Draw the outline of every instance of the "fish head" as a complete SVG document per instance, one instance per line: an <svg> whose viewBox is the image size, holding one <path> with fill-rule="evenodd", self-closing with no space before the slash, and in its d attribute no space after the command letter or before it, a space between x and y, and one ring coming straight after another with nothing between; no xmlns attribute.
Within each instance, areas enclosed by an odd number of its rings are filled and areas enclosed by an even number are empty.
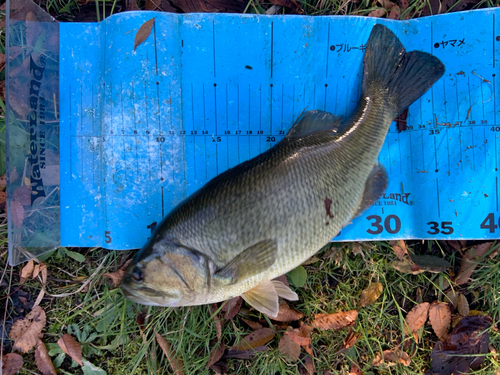
<svg viewBox="0 0 500 375"><path fill-rule="evenodd" d="M196 305L205 303L210 287L210 281L214 266L211 260L200 252L185 246L175 241L165 240L148 243L144 249L140 251L133 263L129 267L122 281L121 287L126 297L132 301L146 305L165 306L175 307L177 306Z"/></svg>

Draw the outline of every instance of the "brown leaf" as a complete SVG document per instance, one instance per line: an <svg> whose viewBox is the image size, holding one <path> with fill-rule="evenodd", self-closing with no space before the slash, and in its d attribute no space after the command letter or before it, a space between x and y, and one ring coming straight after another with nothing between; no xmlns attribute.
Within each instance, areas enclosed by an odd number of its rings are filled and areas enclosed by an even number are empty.
<svg viewBox="0 0 500 375"><path fill-rule="evenodd" d="M14 341L13 349L21 352L26 353L36 345L42 330L46 323L46 318L44 310L39 306L35 306L31 312L27 314L25 318L17 320L13 325L8 336Z"/></svg>
<svg viewBox="0 0 500 375"><path fill-rule="evenodd" d="M315 371L315 368L313 360L310 356L305 356L307 357L303 358L303 363L299 364L299 374L302 375L314 375Z"/></svg>
<svg viewBox="0 0 500 375"><path fill-rule="evenodd" d="M289 335L285 334L280 340L278 345L279 351L282 355L289 359L290 361L295 362L298 360L300 355L301 349L300 345L293 340L291 339Z"/></svg>
<svg viewBox="0 0 500 375"><path fill-rule="evenodd" d="M206 367L207 369L211 367L214 364L219 361L224 353L225 349L225 344L222 340L218 345L214 346L210 354Z"/></svg>
<svg viewBox="0 0 500 375"><path fill-rule="evenodd" d="M141 25L141 26L137 32L135 37L134 46L134 50L147 39L151 32L153 26L155 22L155 18L152 18Z"/></svg>
<svg viewBox="0 0 500 375"><path fill-rule="evenodd" d="M260 323L251 321L244 318L240 318L254 331L264 328L263 327Z"/></svg>
<svg viewBox="0 0 500 375"><path fill-rule="evenodd" d="M46 270L47 267L46 264L40 263L41 264L36 264L33 271L32 278L33 279L35 279L39 274L41 271L43 274L43 270ZM45 283L46 279L44 282L42 275L42 283Z"/></svg>
<svg viewBox="0 0 500 375"><path fill-rule="evenodd" d="M403 260L407 255L408 257L408 252L404 240L393 240L389 242L395 254L399 260Z"/></svg>
<svg viewBox="0 0 500 375"><path fill-rule="evenodd" d="M389 19L399 20L400 18L401 11L399 7L400 6L394 5L391 9L388 16Z"/></svg>
<svg viewBox="0 0 500 375"><path fill-rule="evenodd" d="M15 200L19 201L22 205L30 205L31 203L31 189L24 185L17 187L14 192L14 196Z"/></svg>
<svg viewBox="0 0 500 375"><path fill-rule="evenodd" d="M19 202L15 200L14 200L10 202L11 218L13 223L15 227L21 227L23 223L24 219L25 211L23 205Z"/></svg>
<svg viewBox="0 0 500 375"><path fill-rule="evenodd" d="M113 288L117 288L121 283L121 281L127 271L123 270L119 269L120 270L110 273L103 273L101 276L108 278L112 282Z"/></svg>
<svg viewBox="0 0 500 375"><path fill-rule="evenodd" d="M174 375L184 375L183 367L184 367L183 361L175 356L172 352L171 347L167 340L155 331L156 340L166 356L169 362Z"/></svg>
<svg viewBox="0 0 500 375"><path fill-rule="evenodd" d="M267 351L269 347L265 346L260 346L254 348L250 350L243 350L245 351L238 350L228 349L222 357L223 359L227 358L244 359L249 359L256 355L256 353L261 352Z"/></svg>
<svg viewBox="0 0 500 375"><path fill-rule="evenodd" d="M405 327L405 330L408 334L408 330L414 333L420 329L424 325L428 318L429 309L430 305L428 302L424 302L413 307L407 315L405 319L406 323L407 323L407 327Z"/></svg>
<svg viewBox="0 0 500 375"><path fill-rule="evenodd" d="M7 196L6 192L4 191L0 191L0 204L2 204L6 202Z"/></svg>
<svg viewBox="0 0 500 375"><path fill-rule="evenodd" d="M0 373L4 375L12 375L16 373L21 369L23 364L23 360L22 356L16 353L9 353L5 355L4 355L2 360Z"/></svg>
<svg viewBox="0 0 500 375"><path fill-rule="evenodd" d="M431 324L434 331L440 340L443 340L446 336L449 330L451 322L451 313L447 304L435 301L430 305L429 312L429 321Z"/></svg>
<svg viewBox="0 0 500 375"><path fill-rule="evenodd" d="M463 257L461 264L460 269L454 281L457 285L461 285L467 283L478 263L488 252L491 248L493 242L488 242L475 246L467 251Z"/></svg>
<svg viewBox="0 0 500 375"><path fill-rule="evenodd" d="M384 363L387 365L393 365L399 363L403 364L405 366L410 366L411 361L407 353L401 350L395 349L391 350L386 350L382 353L380 353L376 356L372 362L372 366L378 366Z"/></svg>
<svg viewBox="0 0 500 375"><path fill-rule="evenodd" d="M378 8L368 14L368 17L382 17L387 13L385 9L381 8Z"/></svg>
<svg viewBox="0 0 500 375"><path fill-rule="evenodd" d="M458 302L458 297L459 293L456 291L452 289L450 289L446 294L444 299L445 299L444 301L451 304L454 308L457 306Z"/></svg>
<svg viewBox="0 0 500 375"><path fill-rule="evenodd" d="M80 344L69 334L64 334L58 341L57 343L62 350L68 355L77 363L81 366L83 366L82 357L82 352Z"/></svg>
<svg viewBox="0 0 500 375"><path fill-rule="evenodd" d="M247 350L261 346L265 344L273 339L275 335L275 331L270 328L263 328L253 332L241 339L239 343L230 348L233 350L237 350L242 351Z"/></svg>
<svg viewBox="0 0 500 375"><path fill-rule="evenodd" d="M21 270L20 275L20 282L19 280L20 285L24 284L25 281L33 274L34 268L34 262L32 258Z"/></svg>
<svg viewBox="0 0 500 375"><path fill-rule="evenodd" d="M243 301L242 297L239 296L232 299L223 303L221 310L225 312L225 318L226 320L230 320L235 317L238 313L242 305Z"/></svg>
<svg viewBox="0 0 500 375"><path fill-rule="evenodd" d="M489 350L489 335L488 328L492 326L493 321L489 316L477 315L462 318L459 323L455 326L451 333L447 338L445 342L437 342L432 353L432 370L428 373L436 373L444 375L458 374L459 373L465 374L470 373L470 370L478 370L484 361L485 355Z"/></svg>
<svg viewBox="0 0 500 375"><path fill-rule="evenodd" d="M278 314L276 318L270 317L272 320L280 322L288 322L298 320L302 318L303 314L302 313L297 311L290 308L286 302L282 302L279 306L279 310Z"/></svg>
<svg viewBox="0 0 500 375"><path fill-rule="evenodd" d="M469 304L466 298L463 294L459 294L457 304L458 313L463 317L467 316L469 313Z"/></svg>
<svg viewBox="0 0 500 375"><path fill-rule="evenodd" d="M361 294L359 303L359 307L363 307L371 304L375 302L382 293L383 289L383 287L381 283L378 282L370 284L365 290L363 290Z"/></svg>
<svg viewBox="0 0 500 375"><path fill-rule="evenodd" d="M362 371L357 364L352 364L350 371L348 374L349 375L363 375L363 373Z"/></svg>
<svg viewBox="0 0 500 375"><path fill-rule="evenodd" d="M319 314L315 315L315 319L312 324L314 326L321 330L325 330L330 329L338 330L350 325L354 324L358 314L357 310L352 310L345 312L340 312L332 314Z"/></svg>
<svg viewBox="0 0 500 375"><path fill-rule="evenodd" d="M49 355L47 349L44 344L40 339L37 339L36 345L35 356L35 360L37 368L45 375L55 375L57 374L53 364Z"/></svg>
<svg viewBox="0 0 500 375"><path fill-rule="evenodd" d="M344 340L343 344L343 348L346 349L352 347L356 342L360 335L360 334L355 332L352 328L350 328L349 332Z"/></svg>
<svg viewBox="0 0 500 375"><path fill-rule="evenodd" d="M304 348L311 356L314 356L312 349L311 338L302 336L300 330L298 329L293 329L295 330L285 332L285 335L288 335L292 341Z"/></svg>
<svg viewBox="0 0 500 375"><path fill-rule="evenodd" d="M223 323L216 313L218 311L218 307L219 308L217 303L214 303L209 305L211 312L212 316L213 314L214 323L218 340L220 340L222 336L222 323Z"/></svg>

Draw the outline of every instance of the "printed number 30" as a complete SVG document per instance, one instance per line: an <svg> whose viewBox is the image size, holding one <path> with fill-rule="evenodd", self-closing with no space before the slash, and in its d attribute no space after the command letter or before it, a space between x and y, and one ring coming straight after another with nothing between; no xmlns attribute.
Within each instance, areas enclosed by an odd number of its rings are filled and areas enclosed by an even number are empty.
<svg viewBox="0 0 500 375"><path fill-rule="evenodd" d="M452 222L441 222L441 231L439 228L439 223L437 222L431 221L426 224L431 226L430 230L426 232L433 235L441 233L447 235L451 235L454 231L454 230L451 225L452 225Z"/></svg>
<svg viewBox="0 0 500 375"><path fill-rule="evenodd" d="M401 228L401 222L399 217L395 215L388 215L384 220L383 226L381 225L382 219L379 215L371 215L367 217L367 220L374 220L371 223L371 228L367 230L367 233L374 234L378 234L382 233L385 229L388 233L393 234L398 233ZM392 221L395 221L393 226Z"/></svg>

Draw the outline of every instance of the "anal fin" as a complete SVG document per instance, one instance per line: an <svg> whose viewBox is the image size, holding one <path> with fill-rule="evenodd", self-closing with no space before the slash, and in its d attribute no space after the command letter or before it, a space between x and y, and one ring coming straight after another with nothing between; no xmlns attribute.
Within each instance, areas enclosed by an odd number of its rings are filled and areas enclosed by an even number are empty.
<svg viewBox="0 0 500 375"><path fill-rule="evenodd" d="M388 185L388 178L386 169L380 164L376 164L365 182L365 186L362 197L358 205L357 210L354 215L353 218L358 216L371 206L382 196L386 189Z"/></svg>

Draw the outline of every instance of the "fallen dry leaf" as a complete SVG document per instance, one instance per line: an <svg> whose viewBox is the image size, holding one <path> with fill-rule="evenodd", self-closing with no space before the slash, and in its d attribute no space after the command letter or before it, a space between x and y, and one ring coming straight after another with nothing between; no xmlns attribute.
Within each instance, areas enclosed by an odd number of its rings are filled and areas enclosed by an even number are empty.
<svg viewBox="0 0 500 375"><path fill-rule="evenodd" d="M42 263L39 263L34 266L33 274L32 275L32 279L34 279L41 273L39 272L43 272L43 270L47 268L46 264ZM42 283L44 283L46 282L46 278L44 282L43 277L42 275Z"/></svg>
<svg viewBox="0 0 500 375"><path fill-rule="evenodd" d="M467 283L474 270L479 262L488 252L491 248L493 242L488 242L475 246L467 251L463 257L462 260L459 271L457 275L454 280L457 285L461 285Z"/></svg>
<svg viewBox="0 0 500 375"><path fill-rule="evenodd" d="M121 281L127 271L119 269L118 271L109 273L104 273L100 276L102 276L107 278L112 282L113 288L117 288L121 283Z"/></svg>
<svg viewBox="0 0 500 375"><path fill-rule="evenodd" d="M22 267L20 274L20 282L19 280L20 285L24 284L25 281L29 278L30 278L33 273L34 269L34 262L32 258L27 264Z"/></svg>
<svg viewBox="0 0 500 375"><path fill-rule="evenodd" d="M315 366L313 360L310 356L305 356L302 361L304 363L299 364L299 374L302 375L314 375L315 373Z"/></svg>
<svg viewBox="0 0 500 375"><path fill-rule="evenodd" d="M240 318L254 331L264 328L263 327L260 323L251 321L244 318Z"/></svg>
<svg viewBox="0 0 500 375"><path fill-rule="evenodd" d="M23 360L22 356L16 353L9 353L5 355L4 355L2 360L0 373L4 375L12 375L16 373L21 369L23 364Z"/></svg>
<svg viewBox="0 0 500 375"><path fill-rule="evenodd" d="M445 342L437 342L432 353L432 367L430 373L437 373L441 375L448 375L462 373L470 373L470 370L478 370L482 364L489 349L489 335L488 328L492 326L493 320L488 316L478 315L465 317L455 326L451 333L447 338Z"/></svg>
<svg viewBox="0 0 500 375"><path fill-rule="evenodd" d="M245 350L243 351L239 350L229 349L226 351L222 357L222 359L228 358L241 359L249 359L256 355L256 353L265 351L269 350L267 346L260 346L249 350Z"/></svg>
<svg viewBox="0 0 500 375"><path fill-rule="evenodd" d="M292 340L290 336L285 333L280 340L278 346L280 353L291 361L296 362L299 358L301 350L301 346L296 342Z"/></svg>
<svg viewBox="0 0 500 375"><path fill-rule="evenodd" d="M343 347L345 349L347 349L353 346L356 342L360 335L360 333L355 332L351 327L350 329L345 339L344 338Z"/></svg>
<svg viewBox="0 0 500 375"><path fill-rule="evenodd" d="M363 290L361 294L359 303L359 307L363 307L371 304L375 302L379 297L382 293L383 289L382 283L376 282L371 284L367 287L367 288Z"/></svg>
<svg viewBox="0 0 500 375"><path fill-rule="evenodd" d="M170 366L174 374L175 375L184 375L183 367L184 367L183 361L175 356L172 352L171 347L167 340L160 335L160 334L155 331L156 340L169 361Z"/></svg>
<svg viewBox="0 0 500 375"><path fill-rule="evenodd" d="M309 337L302 336L300 330L296 329L293 329L295 330L285 332L285 335L289 336L292 341L293 341L302 347L312 356L314 356L312 349L311 338Z"/></svg>
<svg viewBox="0 0 500 375"><path fill-rule="evenodd" d="M388 16L389 19L399 20L400 18L401 11L399 7L400 6L394 5L391 9Z"/></svg>
<svg viewBox="0 0 500 375"><path fill-rule="evenodd" d="M210 354L206 367L207 369L211 367L214 364L219 361L224 353L225 349L225 345L224 341L222 341L215 346L214 346Z"/></svg>
<svg viewBox="0 0 500 375"><path fill-rule="evenodd" d="M386 350L382 353L377 354L377 355L372 362L372 366L380 366L383 362L387 365L394 365L400 363L406 366L410 365L411 361L407 353L401 350L397 349L391 350Z"/></svg>
<svg viewBox="0 0 500 375"><path fill-rule="evenodd" d="M232 347L230 348L233 350L243 351L265 345L268 342L273 339L275 335L275 331L270 328L263 328L253 332L241 339L240 342Z"/></svg>
<svg viewBox="0 0 500 375"><path fill-rule="evenodd" d="M225 301L222 305L221 311L225 312L225 318L226 320L230 320L236 316L241 308L243 301L242 297L238 296L228 301Z"/></svg>
<svg viewBox="0 0 500 375"><path fill-rule="evenodd" d="M22 205L30 205L31 203L31 189L26 186L22 185L15 189L14 194L14 196L15 200L19 201Z"/></svg>
<svg viewBox="0 0 500 375"><path fill-rule="evenodd" d="M459 293L456 291L452 289L451 289L446 293L445 298L445 302L450 303L454 308L457 306L458 302L458 297Z"/></svg>
<svg viewBox="0 0 500 375"><path fill-rule="evenodd" d="M440 273L447 270L452 266L449 262L442 258L436 256L428 255L414 255L410 254L411 261L419 267L419 268L428 272L436 273Z"/></svg>
<svg viewBox="0 0 500 375"><path fill-rule="evenodd" d="M15 200L14 200L10 202L11 218L12 221L15 227L21 227L23 223L25 214L25 211L23 205L19 202Z"/></svg>
<svg viewBox="0 0 500 375"><path fill-rule="evenodd" d="M338 330L350 325L354 324L358 314L357 310L352 310L345 312L340 312L332 314L319 314L315 315L315 319L311 324L321 330L325 330L330 329Z"/></svg>
<svg viewBox="0 0 500 375"><path fill-rule="evenodd" d="M363 373L361 369L360 369L358 365L354 364L352 364L350 371L348 374L349 375L363 375Z"/></svg>
<svg viewBox="0 0 500 375"><path fill-rule="evenodd" d="M35 357L35 361L37 368L41 371L43 375L55 375L57 374L51 359L48 353L47 349L42 341L39 338L36 343Z"/></svg>
<svg viewBox="0 0 500 375"><path fill-rule="evenodd" d="M449 330L451 322L451 313L449 308L447 304L435 301L430 305L429 310L429 321L434 331L440 340L443 340L446 336Z"/></svg>
<svg viewBox="0 0 500 375"><path fill-rule="evenodd" d="M368 14L368 17L378 17L378 18L382 17L387 13L385 9L381 8L377 8L377 9L373 11Z"/></svg>
<svg viewBox="0 0 500 375"><path fill-rule="evenodd" d="M155 22L155 18L152 18L141 25L141 26L137 32L135 37L134 46L134 50L135 52L136 48L146 40L150 34L153 26Z"/></svg>
<svg viewBox="0 0 500 375"><path fill-rule="evenodd" d="M286 302L282 302L279 306L279 311L277 317L273 318L274 317L270 317L272 320L280 322L287 322L299 320L303 317L302 313L297 311L290 308Z"/></svg>
<svg viewBox="0 0 500 375"><path fill-rule="evenodd" d="M57 343L62 350L68 355L77 363L81 366L83 366L82 357L82 352L80 344L69 334L64 334L58 341Z"/></svg>
<svg viewBox="0 0 500 375"><path fill-rule="evenodd" d="M44 311L40 306L36 306L28 313L24 319L17 320L13 325L8 336L14 341L13 349L21 352L26 353L36 345L42 330L46 323L46 316Z"/></svg>
<svg viewBox="0 0 500 375"><path fill-rule="evenodd" d="M219 308L217 303L214 303L209 305L211 312L212 316L213 314L214 323L218 340L220 340L222 336L222 323L223 323L217 314L218 308Z"/></svg>
<svg viewBox="0 0 500 375"><path fill-rule="evenodd" d="M424 325L428 318L429 309L430 305L428 302L424 302L415 306L410 310L405 319L408 326L404 328L407 333L412 332L414 335L416 341L418 342L418 336L416 336L416 332Z"/></svg>
<svg viewBox="0 0 500 375"><path fill-rule="evenodd" d="M403 260L407 255L408 257L408 252L404 240L393 240L389 242L395 254L399 260Z"/></svg>
<svg viewBox="0 0 500 375"><path fill-rule="evenodd" d="M457 306L458 312L462 317L464 317L468 315L470 310L469 308L469 304L466 298L463 294L459 294L457 302Z"/></svg>

